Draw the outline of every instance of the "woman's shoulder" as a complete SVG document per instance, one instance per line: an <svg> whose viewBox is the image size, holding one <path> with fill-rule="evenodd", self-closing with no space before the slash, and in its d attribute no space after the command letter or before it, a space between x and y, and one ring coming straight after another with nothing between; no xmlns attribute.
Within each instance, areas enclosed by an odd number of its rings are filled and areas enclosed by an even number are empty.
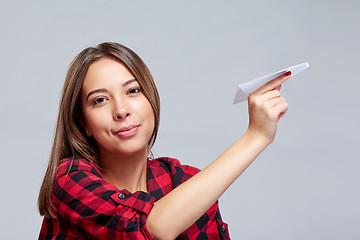
<svg viewBox="0 0 360 240"><path fill-rule="evenodd" d="M165 165L169 167L177 167L184 168L197 169L197 171L201 171L195 167L187 165L181 164L181 163L177 158L169 157L157 157L159 158L150 159L149 161L150 165L157 166L163 166Z"/></svg>
<svg viewBox="0 0 360 240"><path fill-rule="evenodd" d="M187 165L185 165L181 164L179 160L175 158L169 157L161 157L150 160L149 161L149 167L154 170L158 170L159 169L163 171L165 171L170 174L174 177L178 178L184 181L188 179L196 174L200 171L198 168Z"/></svg>
<svg viewBox="0 0 360 240"><path fill-rule="evenodd" d="M90 172L102 178L102 176L99 170L89 161L85 159L81 158L65 158L60 161L60 165L57 167L56 174L58 176L72 173L73 172L80 172L78 171L86 172Z"/></svg>

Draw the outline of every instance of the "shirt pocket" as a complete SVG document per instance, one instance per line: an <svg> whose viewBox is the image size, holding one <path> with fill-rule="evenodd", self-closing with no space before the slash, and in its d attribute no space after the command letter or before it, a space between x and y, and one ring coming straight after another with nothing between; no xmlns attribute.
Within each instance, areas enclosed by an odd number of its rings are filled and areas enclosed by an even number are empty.
<svg viewBox="0 0 360 240"><path fill-rule="evenodd" d="M220 219L216 219L219 232L219 233L221 237L221 239L230 239L228 227L228 224L227 224L221 220Z"/></svg>

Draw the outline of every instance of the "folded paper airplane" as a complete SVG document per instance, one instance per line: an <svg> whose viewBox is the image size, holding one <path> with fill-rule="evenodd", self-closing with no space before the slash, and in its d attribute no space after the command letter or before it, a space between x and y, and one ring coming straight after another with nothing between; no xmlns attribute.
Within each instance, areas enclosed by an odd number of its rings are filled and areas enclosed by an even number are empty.
<svg viewBox="0 0 360 240"><path fill-rule="evenodd" d="M304 63L300 64L290 67L287 68L274 73L257 78L251 81L240 84L236 93L233 104L234 104L247 100L249 94L250 94L266 83L279 76L289 71L291 71L291 77L295 76L298 73L302 71L308 67L309 66L308 61Z"/></svg>

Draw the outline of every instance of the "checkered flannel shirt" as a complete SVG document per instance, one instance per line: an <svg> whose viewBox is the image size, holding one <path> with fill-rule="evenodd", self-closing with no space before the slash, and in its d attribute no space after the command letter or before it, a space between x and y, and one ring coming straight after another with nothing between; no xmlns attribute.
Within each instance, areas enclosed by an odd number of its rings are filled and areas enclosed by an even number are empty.
<svg viewBox="0 0 360 240"><path fill-rule="evenodd" d="M155 201L163 197L173 189L197 173L198 169L180 164L178 160L170 158L160 158L148 161L147 168L147 175L148 193L139 191L134 193L125 190L120 190L113 185L105 181L102 175L96 167L84 159L66 160L57 168L56 179L53 188L52 202L55 208L56 217L48 219L44 218L39 239L154 239L147 229L146 224L146 219ZM217 201L209 210L184 232L176 239L230 239L227 224L222 222Z"/></svg>

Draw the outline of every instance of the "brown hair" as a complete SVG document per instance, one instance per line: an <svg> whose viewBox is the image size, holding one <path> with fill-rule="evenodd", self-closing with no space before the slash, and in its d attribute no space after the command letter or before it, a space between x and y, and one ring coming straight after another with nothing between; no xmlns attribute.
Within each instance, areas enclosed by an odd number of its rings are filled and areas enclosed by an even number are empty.
<svg viewBox="0 0 360 240"><path fill-rule="evenodd" d="M132 74L138 82L143 91L143 93L150 103L153 109L155 118L155 126L151 137L148 144L148 148L149 154L156 138L159 124L160 110L160 101L156 86L150 72L145 64L137 54L130 49L118 43L105 42L100 44L96 47L90 47L85 49L74 58L68 70L62 93L55 135L51 153L47 169L40 190L38 201L40 215L47 217L53 217L53 206L51 200L52 190L56 175L56 169L64 158L82 158L86 159L100 169L100 164L98 158L97 145L94 139L86 136L80 122L81 114L80 93L87 72L91 64L103 58L111 58L123 64Z"/></svg>

